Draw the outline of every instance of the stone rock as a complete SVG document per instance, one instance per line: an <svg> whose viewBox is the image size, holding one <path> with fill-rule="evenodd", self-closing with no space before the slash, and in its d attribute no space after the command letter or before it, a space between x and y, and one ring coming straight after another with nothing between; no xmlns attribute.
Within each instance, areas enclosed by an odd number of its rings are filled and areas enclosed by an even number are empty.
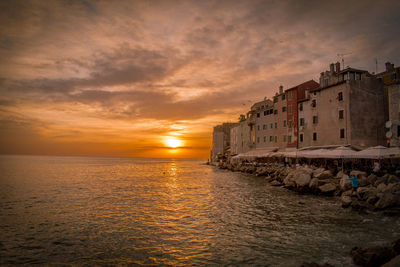
<svg viewBox="0 0 400 267"><path fill-rule="evenodd" d="M342 194L341 201L341 205L344 209L345 208L350 206L352 202L352 198L349 196L343 196Z"/></svg>
<svg viewBox="0 0 400 267"><path fill-rule="evenodd" d="M309 184L309 188L313 191L317 191L319 186L319 179L317 178L312 178Z"/></svg>
<svg viewBox="0 0 400 267"><path fill-rule="evenodd" d="M309 184L311 179L311 176L309 174L303 173L301 174L297 177L296 177L294 181L295 181L296 185L300 187L303 187Z"/></svg>
<svg viewBox="0 0 400 267"><path fill-rule="evenodd" d="M371 187L359 187L357 190L358 193L363 200L365 200L369 198L369 197L376 196L377 192L377 190L375 188Z"/></svg>
<svg viewBox="0 0 400 267"><path fill-rule="evenodd" d="M381 184L386 184L387 178L388 177L378 177L374 184L375 187L377 187Z"/></svg>
<svg viewBox="0 0 400 267"><path fill-rule="evenodd" d="M362 171L356 170L352 170L350 173L350 177L356 176L359 180L362 176L365 176L366 178L367 174L367 173Z"/></svg>
<svg viewBox="0 0 400 267"><path fill-rule="evenodd" d="M365 202L358 199L354 199L351 204L352 209L357 210L361 210L370 209L371 207Z"/></svg>
<svg viewBox="0 0 400 267"><path fill-rule="evenodd" d="M276 180L273 180L270 184L270 185L275 186L281 186L284 185L280 182Z"/></svg>
<svg viewBox="0 0 400 267"><path fill-rule="evenodd" d="M319 189L323 194L331 194L335 192L337 187L336 186L336 185L331 183L327 183L327 184L320 186Z"/></svg>
<svg viewBox="0 0 400 267"><path fill-rule="evenodd" d="M375 205L376 201L377 203L378 198L375 194L374 196L370 196L366 199L366 203L372 206L373 205Z"/></svg>
<svg viewBox="0 0 400 267"><path fill-rule="evenodd" d="M386 188L386 185L383 183L379 184L377 187L377 191L380 192L384 192Z"/></svg>
<svg viewBox="0 0 400 267"><path fill-rule="evenodd" d="M361 248L355 247L352 249L350 253L352 256L354 263L361 266L380 266L385 263L389 261L395 256L394 252L391 247L381 246L376 246L372 247L366 248Z"/></svg>
<svg viewBox="0 0 400 267"><path fill-rule="evenodd" d="M300 267L334 267L334 266L327 263L323 263L321 264L314 262L309 262L311 263L305 262L301 264Z"/></svg>
<svg viewBox="0 0 400 267"><path fill-rule="evenodd" d="M388 185L390 183L396 183L400 182L400 178L396 177L398 176L393 175L389 175L388 179L387 180Z"/></svg>
<svg viewBox="0 0 400 267"><path fill-rule="evenodd" d="M368 185L368 182L367 177L363 176L361 176L360 180L359 178L360 184L359 186L361 187L364 187Z"/></svg>
<svg viewBox="0 0 400 267"><path fill-rule="evenodd" d="M348 190L344 192L343 191L342 196L351 196L352 194L352 190Z"/></svg>
<svg viewBox="0 0 400 267"><path fill-rule="evenodd" d="M318 180L332 179L333 177L333 175L331 171L329 170L325 170L325 171L315 174L315 171L314 173L314 177L320 179Z"/></svg>
<svg viewBox="0 0 400 267"><path fill-rule="evenodd" d="M342 171L340 171L336 174L336 178L341 179L344 174Z"/></svg>
<svg viewBox="0 0 400 267"><path fill-rule="evenodd" d="M382 267L399 267L400 265L400 255L397 255L397 256L393 258L388 262L382 265Z"/></svg>
<svg viewBox="0 0 400 267"><path fill-rule="evenodd" d="M397 201L396 200L395 196L391 193L390 192L386 192L379 195L379 200L375 203L375 207L378 209L384 209L395 205Z"/></svg>
<svg viewBox="0 0 400 267"><path fill-rule="evenodd" d="M319 169L315 169L313 172L314 177L319 174L325 171L325 169L323 168L317 168Z"/></svg>
<svg viewBox="0 0 400 267"><path fill-rule="evenodd" d="M375 174L372 174L368 176L367 179L367 183L373 185L374 185L375 181L376 183L377 177Z"/></svg>
<svg viewBox="0 0 400 267"><path fill-rule="evenodd" d="M340 187L341 191L346 191L352 189L352 182L349 180L345 180L349 178L347 175L345 177L344 175L340 181Z"/></svg>

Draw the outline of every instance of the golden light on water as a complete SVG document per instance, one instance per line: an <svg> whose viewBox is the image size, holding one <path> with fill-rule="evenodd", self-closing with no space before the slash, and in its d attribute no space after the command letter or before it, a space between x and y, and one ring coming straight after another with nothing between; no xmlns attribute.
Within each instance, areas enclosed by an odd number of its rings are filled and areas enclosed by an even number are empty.
<svg viewBox="0 0 400 267"><path fill-rule="evenodd" d="M178 148L183 146L183 141L174 137L166 137L165 140L165 145L169 148Z"/></svg>

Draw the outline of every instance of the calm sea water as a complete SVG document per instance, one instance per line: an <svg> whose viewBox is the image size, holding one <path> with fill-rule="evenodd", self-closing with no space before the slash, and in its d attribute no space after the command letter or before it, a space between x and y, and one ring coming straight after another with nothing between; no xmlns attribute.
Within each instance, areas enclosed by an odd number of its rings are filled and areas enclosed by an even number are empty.
<svg viewBox="0 0 400 267"><path fill-rule="evenodd" d="M301 196L284 189L269 186L263 178L220 170L210 166L202 165L202 161L158 159L124 159L68 157L0 156L0 264L62 264L115 265L236 265L297 266L304 261L323 261L338 265L352 265L348 253L352 246L374 244L394 239L400 236L400 223L398 219L372 214L360 214L339 208L337 199L311 196Z"/></svg>

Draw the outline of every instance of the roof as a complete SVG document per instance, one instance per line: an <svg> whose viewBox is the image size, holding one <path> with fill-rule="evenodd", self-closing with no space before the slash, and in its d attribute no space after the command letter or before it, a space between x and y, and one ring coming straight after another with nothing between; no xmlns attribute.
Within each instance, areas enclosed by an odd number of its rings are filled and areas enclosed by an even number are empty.
<svg viewBox="0 0 400 267"><path fill-rule="evenodd" d="M311 80L304 82L291 88L285 90L285 92L296 89L299 87L303 86L307 86L310 83L314 84L315 86L316 84L319 85L317 82L311 79Z"/></svg>
<svg viewBox="0 0 400 267"><path fill-rule="evenodd" d="M359 72L368 73L368 71L364 70L357 69L350 67L348 67L344 69L339 72L339 73L343 73L351 71L355 72Z"/></svg>

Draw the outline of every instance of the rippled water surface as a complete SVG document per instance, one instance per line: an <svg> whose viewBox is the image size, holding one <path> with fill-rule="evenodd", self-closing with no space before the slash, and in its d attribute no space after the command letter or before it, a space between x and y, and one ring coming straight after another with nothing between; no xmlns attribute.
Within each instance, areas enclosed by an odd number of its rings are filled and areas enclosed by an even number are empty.
<svg viewBox="0 0 400 267"><path fill-rule="evenodd" d="M337 199L312 196L302 196L284 189L269 186L263 178L220 170L210 166L202 165L202 161L189 160L86 158L71 157L0 156L0 264L29 264L150 265L238 265L297 266L304 261L323 261L338 265L352 265L348 253L352 246L373 244L395 239L400 235L400 223L398 219L372 214L360 214L339 208Z"/></svg>

